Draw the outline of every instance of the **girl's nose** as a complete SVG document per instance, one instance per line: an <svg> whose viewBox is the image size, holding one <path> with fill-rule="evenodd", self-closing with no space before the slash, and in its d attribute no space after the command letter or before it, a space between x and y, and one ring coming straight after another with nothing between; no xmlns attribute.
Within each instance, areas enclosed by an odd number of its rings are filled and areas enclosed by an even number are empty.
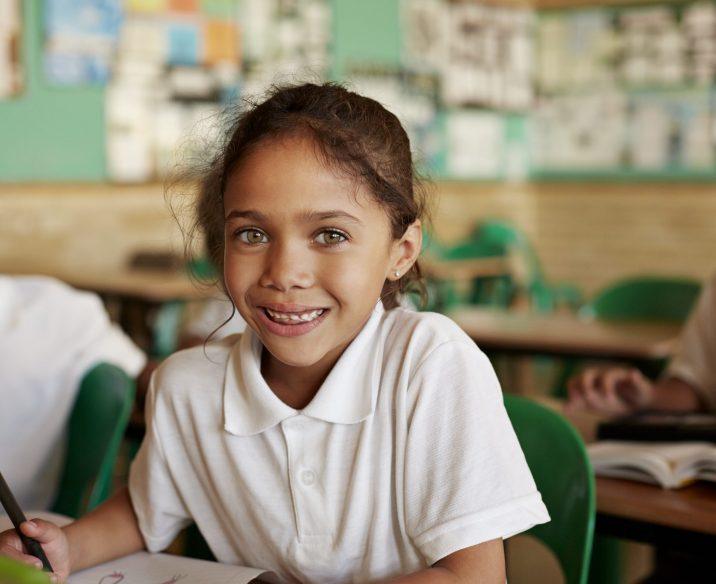
<svg viewBox="0 0 716 584"><path fill-rule="evenodd" d="M312 268L308 250L303 250L299 244L283 243L274 243L265 258L266 259L263 272L259 282L260 286L272 288L285 292L293 288L309 288L313 282Z"/></svg>

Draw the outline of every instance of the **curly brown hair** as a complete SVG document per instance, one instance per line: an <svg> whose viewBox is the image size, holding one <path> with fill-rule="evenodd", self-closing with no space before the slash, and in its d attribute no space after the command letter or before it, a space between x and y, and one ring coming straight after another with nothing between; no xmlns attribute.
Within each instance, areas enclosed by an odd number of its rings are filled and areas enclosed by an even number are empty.
<svg viewBox="0 0 716 584"><path fill-rule="evenodd" d="M418 176L412 160L409 139L398 118L376 101L360 95L334 83L308 84L294 86L274 87L266 99L239 113L228 132L226 144L212 160L201 182L196 203L194 233L197 227L204 235L209 260L222 272L224 252L224 191L229 176L258 144L266 140L297 134L307 134L315 143L323 159L360 184L364 185L389 214L393 237L398 240L416 219L426 219L427 211L425 182ZM417 261L404 276L395 281L386 280L381 295L385 309L398 306L400 294L415 290L424 301L425 290L420 268Z"/></svg>

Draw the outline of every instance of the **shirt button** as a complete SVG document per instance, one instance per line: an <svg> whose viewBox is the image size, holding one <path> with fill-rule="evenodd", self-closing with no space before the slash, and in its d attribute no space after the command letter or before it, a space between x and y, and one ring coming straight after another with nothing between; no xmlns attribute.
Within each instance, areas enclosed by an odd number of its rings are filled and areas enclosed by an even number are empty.
<svg viewBox="0 0 716 584"><path fill-rule="evenodd" d="M307 486L310 486L314 484L316 480L316 473L312 470L305 470L301 472L300 477L302 483Z"/></svg>

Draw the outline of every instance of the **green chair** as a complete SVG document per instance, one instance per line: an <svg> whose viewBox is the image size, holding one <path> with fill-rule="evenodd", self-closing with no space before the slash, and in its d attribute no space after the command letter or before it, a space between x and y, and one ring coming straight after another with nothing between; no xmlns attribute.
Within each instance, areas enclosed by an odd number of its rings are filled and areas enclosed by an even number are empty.
<svg viewBox="0 0 716 584"><path fill-rule="evenodd" d="M528 533L540 540L553 552L559 561L567 584L586 584L588 577L594 530L596 506L594 477L584 445L574 428L560 415L533 401L519 396L504 394L505 406L535 481L551 517L550 523L533 527Z"/></svg>
<svg viewBox="0 0 716 584"><path fill-rule="evenodd" d="M423 252L444 263L480 258L516 258L523 267L518 278L515 274L475 277L466 298L459 298L452 282L440 282L438 286L433 286L433 301L430 309L448 310L460 302L506 308L512 305L518 295L525 295L533 309L539 312L550 312L560 305L567 305L574 309L582 303L581 293L572 285L547 283L539 258L528 238L518 229L508 222L497 219L487 219L478 223L468 237L452 247L445 246L425 235Z"/></svg>
<svg viewBox="0 0 716 584"><path fill-rule="evenodd" d="M18 562L6 557L0 557L0 584L49 584L51 581L48 574L33 567Z"/></svg>
<svg viewBox="0 0 716 584"><path fill-rule="evenodd" d="M67 452L57 497L51 511L76 518L95 507L109 496L111 490L113 470L134 399L135 384L124 371L115 365L100 363L88 371L82 379L69 421Z"/></svg>
<svg viewBox="0 0 716 584"><path fill-rule="evenodd" d="M682 322L687 318L700 292L701 284L696 280L685 278L674 278L655 276L644 276L625 279L611 285L599 292L589 304L580 310L580 315L607 320L668 320Z"/></svg>

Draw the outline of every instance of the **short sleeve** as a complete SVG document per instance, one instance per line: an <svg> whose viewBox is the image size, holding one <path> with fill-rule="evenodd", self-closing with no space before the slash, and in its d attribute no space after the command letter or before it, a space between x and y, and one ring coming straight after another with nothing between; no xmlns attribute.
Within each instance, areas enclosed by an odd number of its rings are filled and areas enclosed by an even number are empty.
<svg viewBox="0 0 716 584"><path fill-rule="evenodd" d="M711 410L716 410L716 278L710 284L705 287L681 334L679 351L670 363L666 371L667 376L679 378L693 386L705 405Z"/></svg>
<svg viewBox="0 0 716 584"><path fill-rule="evenodd" d="M157 411L155 375L151 382L146 405L146 418L147 430L140 449L131 466L129 478L129 489L130 497L147 550L154 552L163 550L171 543L179 532L191 522L190 516L168 466L159 436L158 421L162 413Z"/></svg>
<svg viewBox="0 0 716 584"><path fill-rule="evenodd" d="M549 516L534 482L505 410L498 381L488 359L471 342L449 341L435 348L417 368L409 390L405 463L404 498L406 529L429 565L458 550L497 538L506 538L549 520Z"/></svg>

